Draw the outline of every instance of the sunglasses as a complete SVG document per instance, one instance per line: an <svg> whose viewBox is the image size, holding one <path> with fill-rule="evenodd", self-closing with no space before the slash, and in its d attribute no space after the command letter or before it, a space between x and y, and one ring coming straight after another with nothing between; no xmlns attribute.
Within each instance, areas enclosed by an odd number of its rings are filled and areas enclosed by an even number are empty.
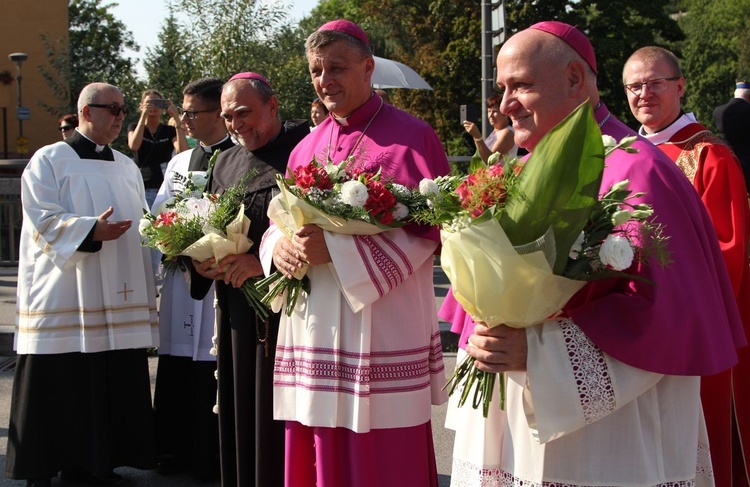
<svg viewBox="0 0 750 487"><path fill-rule="evenodd" d="M115 103L110 104L88 104L87 106L91 107L102 108L109 108L111 115L118 116L122 112L126 117L130 111L123 107L122 107Z"/></svg>
<svg viewBox="0 0 750 487"><path fill-rule="evenodd" d="M75 128L75 126L71 125L63 125L59 127L60 132L61 131L66 131L71 130Z"/></svg>

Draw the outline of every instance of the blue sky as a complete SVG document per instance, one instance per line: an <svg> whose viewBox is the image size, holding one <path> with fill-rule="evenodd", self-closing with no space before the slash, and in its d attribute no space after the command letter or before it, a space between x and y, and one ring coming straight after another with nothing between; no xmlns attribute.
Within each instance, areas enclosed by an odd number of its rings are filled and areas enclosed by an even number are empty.
<svg viewBox="0 0 750 487"><path fill-rule="evenodd" d="M140 47L140 56L129 51L128 56L139 58L145 55L147 46L153 48L158 42L158 35L163 23L163 19L168 15L167 0L116 0L118 5L110 9L114 16L123 22L133 34L134 38ZM277 2L291 6L291 16L293 20L299 20L308 13L318 4L318 0L287 0ZM138 73L142 76L144 72L142 64L138 62Z"/></svg>

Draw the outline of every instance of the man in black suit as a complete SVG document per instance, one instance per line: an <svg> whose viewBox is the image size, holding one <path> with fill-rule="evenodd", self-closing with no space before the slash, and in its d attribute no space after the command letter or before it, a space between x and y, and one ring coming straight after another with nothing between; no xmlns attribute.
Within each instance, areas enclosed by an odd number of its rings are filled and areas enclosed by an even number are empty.
<svg viewBox="0 0 750 487"><path fill-rule="evenodd" d="M715 123L721 135L728 143L740 161L748 189L750 193L750 82L744 81L737 81L734 98L725 104L716 108L713 113Z"/></svg>

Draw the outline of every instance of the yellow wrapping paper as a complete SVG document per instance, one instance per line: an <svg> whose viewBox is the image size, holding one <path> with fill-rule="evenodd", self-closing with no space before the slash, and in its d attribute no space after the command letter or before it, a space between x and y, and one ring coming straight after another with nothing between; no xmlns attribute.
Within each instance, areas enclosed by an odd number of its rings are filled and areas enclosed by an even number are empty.
<svg viewBox="0 0 750 487"><path fill-rule="evenodd" d="M212 257L218 262L228 255L246 253L252 245L252 241L246 236L250 226L250 221L244 213L244 205L241 205L238 213L234 220L227 225L226 232L226 236L217 229L204 229L204 231L209 230L205 235L182 251L179 255L188 256L200 262L202 262Z"/></svg>
<svg viewBox="0 0 750 487"><path fill-rule="evenodd" d="M475 320L484 322L490 327L502 324L519 328L526 327L541 322L561 309L572 296L587 283L554 275L542 251L521 255L517 253L497 220L490 219L480 223L474 224L458 232L441 232L442 243L441 264L451 283L454 297Z"/></svg>

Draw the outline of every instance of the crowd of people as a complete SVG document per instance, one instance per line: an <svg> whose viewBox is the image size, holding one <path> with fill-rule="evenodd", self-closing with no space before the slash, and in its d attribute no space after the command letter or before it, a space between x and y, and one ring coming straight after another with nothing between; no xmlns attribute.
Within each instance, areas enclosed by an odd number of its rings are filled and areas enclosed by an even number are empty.
<svg viewBox="0 0 750 487"><path fill-rule="evenodd" d="M367 34L359 25L344 19L327 22L308 36L304 48L317 98L311 105L310 120L282 120L272 83L259 72L239 72L227 80L201 77L185 86L180 108L153 89L142 93L139 120L127 127L132 159L108 146L120 132L128 110L118 87L94 82L81 91L76 112L59 119L63 140L38 150L22 175L23 222L18 282L17 360L9 425L6 475L36 487L50 486L57 476L70 485L116 485L123 482L115 467L156 468L164 476L189 469L198 480L221 479L222 487L414 487L439 485L432 431L431 406L448 402L438 320L442 316L460 336L458 358L472 357L479 370L506 374L506 408L491 407L488 415L450 399L445 427L455 430L451 484L457 486L750 486L747 446L750 442L750 354L746 345L750 323L750 217L747 148L750 83L738 82L734 99L713 114L726 143L682 109L680 99L689 85L673 52L649 45L634 52L622 68L623 92L640 127L636 133L610 113L597 88L598 66L593 46L578 28L556 21L539 22L507 39L497 54L497 95L486 100L492 132L486 139L472 121L462 121L483 162L495 154L512 159L520 148L532 154L542 138L581 104L590 104L601 133L617 139L637 135L632 151L618 151L606 160L600 191L627 179L651 208L668 241L671 264L662 268L636 261L621 276L587 283L557 314L528 328L490 327L469 315L450 292L436 313L432 264L441 247L438 228L414 224L373 235L344 235L310 224L288 234L267 216L279 175L289 174L312 160L377 164L381 177L408 187L451 172L443 146L431 126L394 106L370 84L375 63ZM141 245L135 222L179 192L181 175L205 174L208 192L220 194L242 183L251 250L217 260L180 261L180 270L166 275L157 291L157 261ZM306 265L311 290L293 313L256 314L240 289L246 282L278 271L289 278ZM158 346L159 358L154 397L151 401L147 350ZM175 126L161 123L166 111Z"/></svg>

